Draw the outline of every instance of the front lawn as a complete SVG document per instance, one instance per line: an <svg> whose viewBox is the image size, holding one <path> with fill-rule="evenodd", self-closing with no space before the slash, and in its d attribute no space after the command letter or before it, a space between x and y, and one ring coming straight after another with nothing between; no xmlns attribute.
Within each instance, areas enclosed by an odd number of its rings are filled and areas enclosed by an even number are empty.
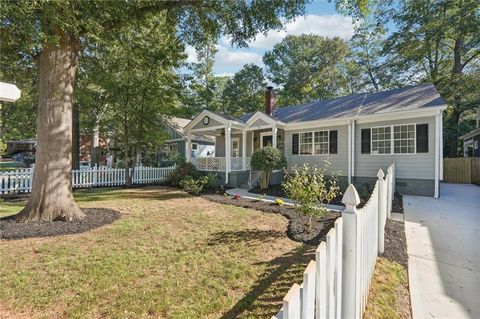
<svg viewBox="0 0 480 319"><path fill-rule="evenodd" d="M282 216L211 202L199 197L192 197L173 189L156 187L133 189L100 189L77 191L75 195L81 207L99 207L117 209L122 213L122 218L112 224L82 234L45 238L38 238L10 241L0 241L0 312L7 317L46 318L199 318L269 317L278 311L283 297L294 282L301 282L303 271L308 261L313 258L314 249L289 240L286 236L287 220ZM0 203L0 215L12 214L20 210L24 202L14 203Z"/></svg>

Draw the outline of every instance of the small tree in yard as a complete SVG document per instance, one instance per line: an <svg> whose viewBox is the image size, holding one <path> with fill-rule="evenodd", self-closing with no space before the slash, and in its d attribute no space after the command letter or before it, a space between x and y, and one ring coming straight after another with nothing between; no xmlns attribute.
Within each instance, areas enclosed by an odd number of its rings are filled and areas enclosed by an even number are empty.
<svg viewBox="0 0 480 319"><path fill-rule="evenodd" d="M255 151L252 155L251 162L251 168L254 170L261 171L260 186L262 190L268 188L271 174L274 169L284 169L287 165L285 157L280 150L272 147L265 147Z"/></svg>
<svg viewBox="0 0 480 319"><path fill-rule="evenodd" d="M327 177L325 173L330 163L326 162L326 165L322 168L305 164L301 166L295 166L290 173L286 171L286 181L282 183L282 187L289 198L293 200L296 204L296 208L299 213L309 216L308 228L310 228L313 217L319 217L323 216L328 212L323 203L330 203L334 198L340 194L340 188L337 183L337 179L335 175Z"/></svg>

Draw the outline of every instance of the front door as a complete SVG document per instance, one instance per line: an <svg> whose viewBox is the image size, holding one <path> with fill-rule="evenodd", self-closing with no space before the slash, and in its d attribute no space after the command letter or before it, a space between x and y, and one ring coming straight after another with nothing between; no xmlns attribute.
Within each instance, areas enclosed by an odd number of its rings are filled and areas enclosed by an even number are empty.
<svg viewBox="0 0 480 319"><path fill-rule="evenodd" d="M231 152L231 156L234 157L239 157L240 149L240 143L239 138L232 138Z"/></svg>

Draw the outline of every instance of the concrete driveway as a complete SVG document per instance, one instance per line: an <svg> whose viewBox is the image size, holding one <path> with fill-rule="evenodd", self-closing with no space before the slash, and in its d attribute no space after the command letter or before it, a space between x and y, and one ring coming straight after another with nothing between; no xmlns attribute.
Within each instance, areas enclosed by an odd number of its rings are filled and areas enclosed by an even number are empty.
<svg viewBox="0 0 480 319"><path fill-rule="evenodd" d="M475 185L455 184L441 184L441 197L437 199L415 196L404 196L405 222L409 261L409 278L413 312L413 318L480 318L480 187Z"/></svg>

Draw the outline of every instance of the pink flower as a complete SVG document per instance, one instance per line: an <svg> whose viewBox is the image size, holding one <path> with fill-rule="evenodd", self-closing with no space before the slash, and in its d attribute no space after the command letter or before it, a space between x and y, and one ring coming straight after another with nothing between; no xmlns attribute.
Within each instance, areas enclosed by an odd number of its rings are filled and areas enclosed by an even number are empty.
<svg viewBox="0 0 480 319"><path fill-rule="evenodd" d="M235 194L233 197L233 199L238 199L242 197L238 194Z"/></svg>

